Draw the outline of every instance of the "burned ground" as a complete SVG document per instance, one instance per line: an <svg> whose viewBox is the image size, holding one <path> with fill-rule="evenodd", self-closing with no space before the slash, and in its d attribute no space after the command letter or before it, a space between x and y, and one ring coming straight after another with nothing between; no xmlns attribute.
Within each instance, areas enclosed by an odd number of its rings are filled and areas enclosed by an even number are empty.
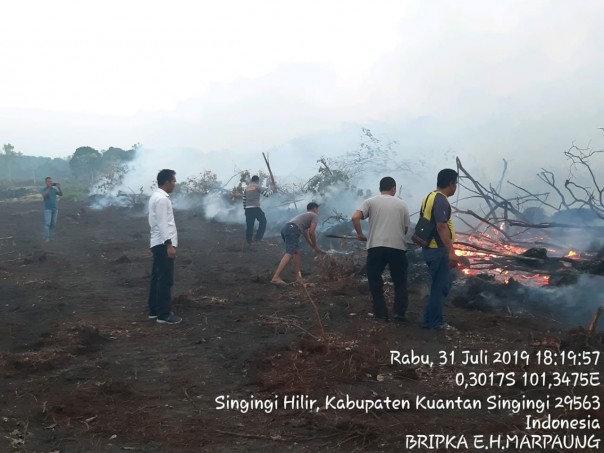
<svg viewBox="0 0 604 453"><path fill-rule="evenodd" d="M418 394L449 399L460 395L483 400L495 393L515 399L525 395L602 394L601 387L594 389L503 387L482 386L464 389L455 386L455 374L461 370L524 371L526 366L459 366L391 365L389 350L413 351L435 357L440 350L524 350L534 352L537 348L602 350L601 336L595 335L587 346L585 331L590 319L578 326L553 312L538 310L484 312L447 305L444 315L458 330L437 333L419 328L425 273L420 258L412 254L409 319L406 324L378 323L369 318L370 302L365 282L352 272L359 263L332 252L333 263L321 265L304 249L303 269L310 286L272 287L268 281L282 254L280 239L270 238L248 250L243 247L243 227L207 221L196 211L176 211L179 239L173 309L185 319L179 326L166 326L147 320L146 302L150 265L147 220L142 210L111 207L98 212L78 203L61 202L56 242L42 242L40 201L1 202L0 249L0 450L29 452L118 451L325 451L403 451L405 433L482 434L524 432L524 415L502 411L409 411L311 410L240 411L216 409L218 396L234 399L272 399L276 396L307 395L322 402L327 395L373 400L387 396L406 400ZM315 302L326 335L321 337L310 301ZM341 251L340 240L325 245Z"/></svg>

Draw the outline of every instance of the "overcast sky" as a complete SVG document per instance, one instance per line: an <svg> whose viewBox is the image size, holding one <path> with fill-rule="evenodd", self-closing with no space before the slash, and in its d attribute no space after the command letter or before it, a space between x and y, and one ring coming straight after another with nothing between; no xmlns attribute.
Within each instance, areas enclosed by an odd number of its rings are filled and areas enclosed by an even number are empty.
<svg viewBox="0 0 604 453"><path fill-rule="evenodd" d="M532 174L561 155L573 143L601 145L604 122L604 3L600 0L502 0L415 0L330 0L113 1L19 1L0 3L0 55L0 140L27 155L66 157L80 146L128 148L137 142L161 155L167 151L191 158L184 164L191 168L192 159L205 156L204 167L211 170L218 159L232 166L241 154L258 156L261 151L310 157L339 152L357 144L360 127L369 127L383 139L398 140L405 155L445 161L445 156L463 155L470 167L492 168L503 156L519 168L531 167Z"/></svg>

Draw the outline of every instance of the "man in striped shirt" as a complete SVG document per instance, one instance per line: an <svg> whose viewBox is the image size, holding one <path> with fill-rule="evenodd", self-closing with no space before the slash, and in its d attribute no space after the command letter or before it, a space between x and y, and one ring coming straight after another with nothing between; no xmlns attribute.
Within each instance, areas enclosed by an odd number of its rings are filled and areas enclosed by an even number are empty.
<svg viewBox="0 0 604 453"><path fill-rule="evenodd" d="M243 204L246 220L246 240L248 244L252 244L252 238L256 241L262 241L265 232L267 221L264 213L260 207L260 196L270 197L276 190L276 186L271 182L271 189L265 188L260 185L258 176L254 175L245 189L243 193ZM260 224L254 238L254 226L257 219Z"/></svg>

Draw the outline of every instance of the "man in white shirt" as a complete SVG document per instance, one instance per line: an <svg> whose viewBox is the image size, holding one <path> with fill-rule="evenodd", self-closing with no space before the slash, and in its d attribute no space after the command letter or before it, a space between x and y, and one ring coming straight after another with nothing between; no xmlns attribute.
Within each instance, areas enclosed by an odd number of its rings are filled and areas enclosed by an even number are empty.
<svg viewBox="0 0 604 453"><path fill-rule="evenodd" d="M182 318L173 314L171 310L171 289L174 279L174 261L176 257L176 248L178 244L178 239L174 216L169 194L173 192L176 184L175 171L164 169L159 172L157 176L158 187L149 200L149 212L148 217L150 229L150 247L153 254L153 262L148 303L149 311L149 319L156 319L157 323L172 324L177 324L181 322Z"/></svg>
<svg viewBox="0 0 604 453"><path fill-rule="evenodd" d="M406 204L396 197L396 181L391 177L383 177L380 182L380 194L364 201L359 209L355 211L352 217L352 222L359 240L367 241L367 273L370 290L373 301L373 312L376 319L388 321L389 317L384 297L382 275L387 264L390 269L390 273L394 286L394 320L400 322L405 321L408 302L407 285L407 274L408 264L406 254L407 247L405 238L410 222L409 212ZM363 234L360 221L367 218L369 222L368 238Z"/></svg>

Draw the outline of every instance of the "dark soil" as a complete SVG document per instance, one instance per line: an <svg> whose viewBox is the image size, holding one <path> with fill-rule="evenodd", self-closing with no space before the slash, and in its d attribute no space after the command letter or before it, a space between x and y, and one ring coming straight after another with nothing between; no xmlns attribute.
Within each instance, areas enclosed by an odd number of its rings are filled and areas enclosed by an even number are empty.
<svg viewBox="0 0 604 453"><path fill-rule="evenodd" d="M207 222L198 211L176 211L179 241L172 309L185 320L177 326L160 325L147 319L146 302L151 260L146 216L141 210L117 208L94 211L81 204L61 201L56 241L43 243L41 202L0 202L0 451L43 452L122 452L126 450L157 452L241 451L406 451L405 434L482 434L524 432L525 413L514 414L509 411L413 410L338 410L322 408L326 395L374 400L380 398L414 399L416 395L451 398L461 395L484 400L493 393L508 397L602 394L602 388L542 388L479 386L466 389L454 385L456 372L543 370L539 365L438 366L390 364L390 350L428 354L437 362L439 350L524 350L533 353L538 349L601 350L601 335L587 340L584 328L566 323L549 313L491 313L446 305L445 317L458 330L441 332L422 330L419 325L425 269L418 257L412 256L409 321L403 324L375 322L369 315L371 306L366 283L352 272L357 263L337 261L321 266L304 247L303 270L309 286L274 287L268 282L282 254L280 238L269 238L247 250L243 246L243 226ZM289 409L240 411L217 409L216 399L274 400L276 396L307 396L319 401L319 410ZM311 300L316 303L324 334L318 326ZM598 366L580 369L602 371L602 357ZM602 410L585 412L595 418L602 415ZM341 250L340 240L325 246ZM558 408L549 412L556 417L565 413ZM557 365L556 370L578 370ZM283 277L293 280L290 270Z"/></svg>

